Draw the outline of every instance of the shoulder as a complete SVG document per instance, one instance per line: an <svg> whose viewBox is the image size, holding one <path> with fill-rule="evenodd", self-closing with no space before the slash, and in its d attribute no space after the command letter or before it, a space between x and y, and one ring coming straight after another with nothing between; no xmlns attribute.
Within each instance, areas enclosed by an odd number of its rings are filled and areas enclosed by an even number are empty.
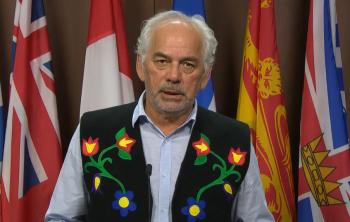
<svg viewBox="0 0 350 222"><path fill-rule="evenodd" d="M81 118L80 123L80 128L81 132L89 131L102 131L104 132L106 128L111 128L109 127L124 125L122 126L131 125L133 112L135 108L136 102L127 104L98 110L85 113Z"/></svg>
<svg viewBox="0 0 350 222"><path fill-rule="evenodd" d="M112 117L120 116L121 117L125 115L132 115L133 112L137 103L135 102L131 103L130 103L112 107L97 110L84 113L82 117L81 118L81 123L83 123L87 121L101 121L105 119L109 119Z"/></svg>

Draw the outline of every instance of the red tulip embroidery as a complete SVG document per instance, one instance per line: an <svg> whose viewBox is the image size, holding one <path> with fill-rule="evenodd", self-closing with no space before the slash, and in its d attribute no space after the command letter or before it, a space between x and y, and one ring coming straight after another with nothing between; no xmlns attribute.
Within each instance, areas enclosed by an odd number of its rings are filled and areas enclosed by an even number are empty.
<svg viewBox="0 0 350 222"><path fill-rule="evenodd" d="M125 127L124 127L116 133L115 137L116 141L116 145L119 150L118 152L118 156L122 159L127 160L131 160L132 158L130 154L131 149L132 147L136 142L136 140L132 138L130 138L126 132L126 131Z"/></svg>
<svg viewBox="0 0 350 222"><path fill-rule="evenodd" d="M133 139L129 137L127 133L125 133L116 143L117 147L129 153L130 153L130 151L132 147L135 143L136 141Z"/></svg>
<svg viewBox="0 0 350 222"><path fill-rule="evenodd" d="M83 139L82 150L83 155L88 156L94 156L99 150L99 138L92 139L92 137L89 137L87 142L85 139Z"/></svg>
<svg viewBox="0 0 350 222"><path fill-rule="evenodd" d="M210 152L210 147L207 141L202 137L201 136L200 140L197 141L192 144L194 149L196 150L197 154L197 156L208 155Z"/></svg>
<svg viewBox="0 0 350 222"><path fill-rule="evenodd" d="M194 165L202 165L206 163L207 161L207 155L211 152L210 145L210 141L208 137L203 134L199 134L201 135L201 138L199 140L192 143L193 148L196 150L197 157L194 163Z"/></svg>
<svg viewBox="0 0 350 222"><path fill-rule="evenodd" d="M231 148L229 152L228 159L229 162L234 165L241 166L245 163L246 159L246 156L247 152L241 152L240 148L238 147L237 149Z"/></svg>

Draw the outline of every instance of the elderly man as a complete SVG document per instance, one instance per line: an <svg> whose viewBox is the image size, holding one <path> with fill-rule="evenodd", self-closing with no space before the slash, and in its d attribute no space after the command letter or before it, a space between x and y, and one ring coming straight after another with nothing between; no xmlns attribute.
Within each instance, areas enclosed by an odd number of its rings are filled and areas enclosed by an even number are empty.
<svg viewBox="0 0 350 222"><path fill-rule="evenodd" d="M208 81L213 64L217 42L212 31L200 16L189 17L174 11L168 11L156 15L146 22L138 39L136 68L139 77L145 84L145 91L141 96L139 102L86 113L82 118L80 124L73 137L46 216L45 221L131 221L135 222L152 221L160 222L229 221L274 221L267 208L259 176L259 171L255 154L250 145L249 128L244 124L197 106L195 98L198 91L204 88Z"/></svg>

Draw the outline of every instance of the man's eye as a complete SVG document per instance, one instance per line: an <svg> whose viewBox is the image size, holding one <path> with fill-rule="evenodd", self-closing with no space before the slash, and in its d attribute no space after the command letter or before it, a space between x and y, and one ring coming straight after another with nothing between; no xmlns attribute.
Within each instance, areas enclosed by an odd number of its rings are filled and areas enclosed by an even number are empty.
<svg viewBox="0 0 350 222"><path fill-rule="evenodd" d="M193 68L196 66L192 63L188 62L184 62L184 67L189 68Z"/></svg>
<svg viewBox="0 0 350 222"><path fill-rule="evenodd" d="M167 64L167 60L165 59L159 59L155 60L155 63L159 65L163 65Z"/></svg>
<svg viewBox="0 0 350 222"><path fill-rule="evenodd" d="M189 73L193 72L195 68L195 64L190 62L183 62L182 65L183 70L185 73Z"/></svg>

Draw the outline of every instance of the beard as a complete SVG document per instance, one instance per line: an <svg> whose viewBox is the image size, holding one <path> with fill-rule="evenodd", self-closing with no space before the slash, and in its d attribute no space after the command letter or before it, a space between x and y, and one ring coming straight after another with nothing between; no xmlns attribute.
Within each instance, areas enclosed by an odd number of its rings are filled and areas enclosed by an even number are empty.
<svg viewBox="0 0 350 222"><path fill-rule="evenodd" d="M146 94L150 103L149 105L153 107L156 112L168 115L178 116L191 110L193 106L195 98L188 98L188 97L184 89L179 84L170 82L165 82L167 83L162 84L156 92L152 91L149 86L145 85L146 90ZM163 97L162 94L165 92L170 93L179 97L179 99L168 99Z"/></svg>

